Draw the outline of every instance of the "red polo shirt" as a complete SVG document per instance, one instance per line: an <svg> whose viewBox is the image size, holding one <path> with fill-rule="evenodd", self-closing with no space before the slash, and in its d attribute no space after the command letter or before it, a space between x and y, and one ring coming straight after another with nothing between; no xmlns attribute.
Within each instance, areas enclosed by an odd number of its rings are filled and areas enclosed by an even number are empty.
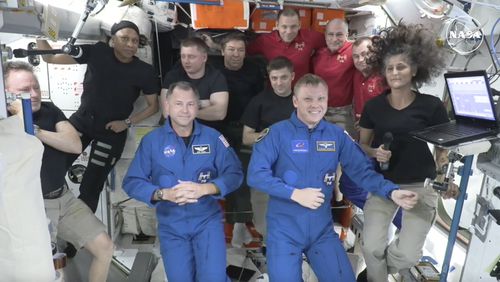
<svg viewBox="0 0 500 282"><path fill-rule="evenodd" d="M326 46L324 35L316 31L307 29L300 29L297 36L291 43L284 43L277 30L267 34L260 35L248 45L247 51L249 55L257 54L261 54L269 61L279 56L286 56L294 65L295 78L293 84L305 74L310 72L310 64L311 56L314 52L314 51Z"/></svg>
<svg viewBox="0 0 500 282"><path fill-rule="evenodd" d="M379 95L388 88L385 82L385 78L382 76L377 74L373 74L369 77L365 78L361 72L355 69L353 80L353 92L354 112L356 117L362 113L365 103L369 100Z"/></svg>
<svg viewBox="0 0 500 282"><path fill-rule="evenodd" d="M355 70L352 57L352 42L346 42L340 49L333 53L326 47L319 50L312 60L313 66L313 72L324 79L328 85L329 91L328 107L340 107L352 104L353 93L352 92L352 85L354 70Z"/></svg>

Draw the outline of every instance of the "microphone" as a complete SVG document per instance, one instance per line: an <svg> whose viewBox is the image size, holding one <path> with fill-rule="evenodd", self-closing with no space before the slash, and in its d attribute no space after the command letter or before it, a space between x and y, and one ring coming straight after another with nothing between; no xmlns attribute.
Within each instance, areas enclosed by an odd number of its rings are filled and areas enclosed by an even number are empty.
<svg viewBox="0 0 500 282"><path fill-rule="evenodd" d="M23 49L14 49L13 51L13 55L17 58L23 58L29 56L29 54L27 50Z"/></svg>
<svg viewBox="0 0 500 282"><path fill-rule="evenodd" d="M389 150L390 148L390 146L393 140L393 136L391 132L386 132L383 137L383 149L385 150ZM380 168L383 172L384 171L388 170L389 166L389 161L385 162L381 162L380 164Z"/></svg>

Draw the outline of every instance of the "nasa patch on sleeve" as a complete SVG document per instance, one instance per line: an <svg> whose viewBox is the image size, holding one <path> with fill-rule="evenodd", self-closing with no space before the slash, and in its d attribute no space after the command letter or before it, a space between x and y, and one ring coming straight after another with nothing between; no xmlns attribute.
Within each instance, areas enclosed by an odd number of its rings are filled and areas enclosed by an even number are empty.
<svg viewBox="0 0 500 282"><path fill-rule="evenodd" d="M211 153L210 149L210 145L208 144L202 144L198 145L192 145L192 152L194 155L201 154L209 154Z"/></svg>
<svg viewBox="0 0 500 282"><path fill-rule="evenodd" d="M317 146L317 151L320 152L335 152L336 150L336 146L335 141L318 141L316 142Z"/></svg>

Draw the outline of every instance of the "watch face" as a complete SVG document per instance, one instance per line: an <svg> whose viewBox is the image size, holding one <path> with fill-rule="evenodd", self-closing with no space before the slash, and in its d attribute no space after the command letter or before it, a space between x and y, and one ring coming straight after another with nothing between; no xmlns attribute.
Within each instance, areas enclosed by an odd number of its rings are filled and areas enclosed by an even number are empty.
<svg viewBox="0 0 500 282"><path fill-rule="evenodd" d="M162 190L157 190L156 193L157 198L159 199L163 199L163 194Z"/></svg>

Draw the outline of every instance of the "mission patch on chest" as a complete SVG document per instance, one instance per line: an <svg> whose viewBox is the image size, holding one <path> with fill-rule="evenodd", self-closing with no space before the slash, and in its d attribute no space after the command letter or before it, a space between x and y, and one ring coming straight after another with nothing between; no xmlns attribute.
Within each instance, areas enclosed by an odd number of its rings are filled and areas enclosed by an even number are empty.
<svg viewBox="0 0 500 282"><path fill-rule="evenodd" d="M317 149L318 152L335 152L336 150L336 148L335 141L316 141Z"/></svg>
<svg viewBox="0 0 500 282"><path fill-rule="evenodd" d="M194 155L201 154L210 154L210 145L208 144L203 144L199 145L192 145L192 152Z"/></svg>

